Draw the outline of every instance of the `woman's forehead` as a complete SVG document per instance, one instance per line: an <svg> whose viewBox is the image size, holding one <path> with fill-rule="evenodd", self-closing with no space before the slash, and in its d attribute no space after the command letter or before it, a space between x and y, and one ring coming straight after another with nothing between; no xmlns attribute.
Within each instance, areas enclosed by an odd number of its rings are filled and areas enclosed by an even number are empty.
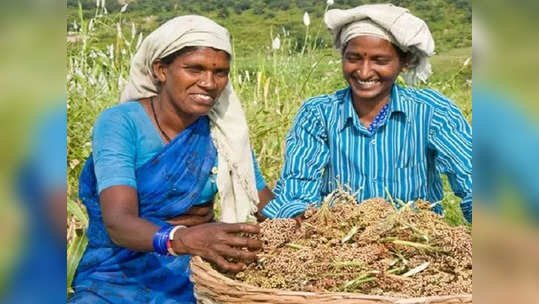
<svg viewBox="0 0 539 304"><path fill-rule="evenodd" d="M180 62L184 62L204 64L209 64L216 65L214 64L223 65L229 65L230 61L230 56L227 52L209 47L198 47L177 57L176 60Z"/></svg>
<svg viewBox="0 0 539 304"><path fill-rule="evenodd" d="M394 45L389 41L380 37L364 35L362 36L358 36L351 39L348 42L344 53L382 53L386 54L397 55L397 51Z"/></svg>

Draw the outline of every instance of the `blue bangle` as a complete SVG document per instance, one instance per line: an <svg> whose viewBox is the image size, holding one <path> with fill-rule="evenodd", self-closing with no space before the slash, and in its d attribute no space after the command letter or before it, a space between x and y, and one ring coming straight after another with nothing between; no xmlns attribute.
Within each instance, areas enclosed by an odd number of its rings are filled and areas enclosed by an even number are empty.
<svg viewBox="0 0 539 304"><path fill-rule="evenodd" d="M165 225L160 228L154 235L153 239L153 243L154 251L162 255L168 255L167 244L168 239L169 241L169 237L170 231L175 227L171 225Z"/></svg>

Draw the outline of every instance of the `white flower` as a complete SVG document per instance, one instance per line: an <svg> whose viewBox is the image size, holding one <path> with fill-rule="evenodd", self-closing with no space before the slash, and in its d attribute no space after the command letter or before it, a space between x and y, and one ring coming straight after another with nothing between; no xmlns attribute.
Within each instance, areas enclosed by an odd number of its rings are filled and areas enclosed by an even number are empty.
<svg viewBox="0 0 539 304"><path fill-rule="evenodd" d="M133 40L135 38L136 34L136 28L134 23L132 21L131 26L131 40Z"/></svg>
<svg viewBox="0 0 539 304"><path fill-rule="evenodd" d="M114 46L111 44L107 46L107 49L109 57L111 60L114 59Z"/></svg>
<svg viewBox="0 0 539 304"><path fill-rule="evenodd" d="M304 21L305 26L309 26L310 24L310 18L308 12L305 12L304 16L303 17L303 23Z"/></svg>
<svg viewBox="0 0 539 304"><path fill-rule="evenodd" d="M142 33L143 32L140 32L138 38L135 48L136 49L138 49L140 46L143 40Z"/></svg>
<svg viewBox="0 0 539 304"><path fill-rule="evenodd" d="M88 26L88 31L91 32L93 31L94 27L94 19L92 19L94 18L90 19Z"/></svg>
<svg viewBox="0 0 539 304"><path fill-rule="evenodd" d="M124 88L127 83L127 82L121 75L118 79L118 88Z"/></svg>
<svg viewBox="0 0 539 304"><path fill-rule="evenodd" d="M332 0L327 0L327 5L330 6L334 4L334 1Z"/></svg>
<svg viewBox="0 0 539 304"><path fill-rule="evenodd" d="M76 32L78 30L78 26L76 22L77 21L73 21L73 28Z"/></svg>
<svg viewBox="0 0 539 304"><path fill-rule="evenodd" d="M81 162L77 159L73 159L72 161L71 159L70 165L71 169L73 169Z"/></svg>
<svg viewBox="0 0 539 304"><path fill-rule="evenodd" d="M278 36L273 40L272 44L272 48L275 50L281 49L280 48L280 40Z"/></svg>
<svg viewBox="0 0 539 304"><path fill-rule="evenodd" d="M128 3L127 3L123 5L120 10L120 13L124 13L126 10L128 6Z"/></svg>
<svg viewBox="0 0 539 304"><path fill-rule="evenodd" d="M122 32L120 23L115 24L117 25L117 33L118 37L122 37Z"/></svg>

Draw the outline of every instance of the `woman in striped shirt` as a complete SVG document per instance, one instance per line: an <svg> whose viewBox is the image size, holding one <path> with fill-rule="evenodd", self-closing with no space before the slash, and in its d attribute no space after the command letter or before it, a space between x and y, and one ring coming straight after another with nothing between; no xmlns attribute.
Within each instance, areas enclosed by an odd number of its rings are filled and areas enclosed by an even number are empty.
<svg viewBox="0 0 539 304"><path fill-rule="evenodd" d="M471 128L459 109L452 101L435 91L428 89L403 88L394 82L401 73L408 84L413 84L420 80L425 81L431 72L427 58L434 54L434 42L426 24L405 9L388 4L362 5L348 10L329 10L324 18L335 39L335 46L341 50L343 73L349 87L331 94L314 97L304 102L286 139L285 165L275 190L275 199L271 200L260 213L269 218L297 216L301 214L309 204L320 202L326 195L344 183L356 192L358 202L373 197L392 197L406 201L420 199L438 203L443 197L443 186L441 174L446 174L454 193L462 199L461 208L466 219L472 222L472 143ZM438 204L433 207L434 212L443 213L442 207Z"/></svg>

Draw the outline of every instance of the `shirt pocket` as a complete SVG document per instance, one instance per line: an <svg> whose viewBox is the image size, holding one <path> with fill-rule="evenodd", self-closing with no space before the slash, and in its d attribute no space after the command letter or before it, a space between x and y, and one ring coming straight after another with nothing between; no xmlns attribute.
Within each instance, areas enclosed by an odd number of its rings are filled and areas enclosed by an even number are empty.
<svg viewBox="0 0 539 304"><path fill-rule="evenodd" d="M399 138L400 144L400 149L398 152L396 159L396 168L402 169L411 168L417 166L418 159L417 156L418 148L417 144L417 140L411 123L407 122L403 136Z"/></svg>

